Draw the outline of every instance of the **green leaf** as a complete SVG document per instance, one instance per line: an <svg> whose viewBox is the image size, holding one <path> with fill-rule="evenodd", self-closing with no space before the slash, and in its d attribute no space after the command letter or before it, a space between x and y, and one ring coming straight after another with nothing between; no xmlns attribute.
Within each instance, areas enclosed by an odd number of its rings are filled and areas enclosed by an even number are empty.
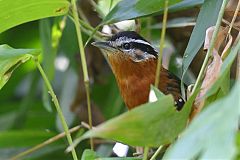
<svg viewBox="0 0 240 160"><path fill-rule="evenodd" d="M102 23L112 23L124 20L137 18L154 14L155 15L164 13L163 12L164 4L164 0L149 0L147 4L145 0L122 0L116 5L104 19ZM205 1L201 0L171 0L169 6L169 12L173 12L193 7L201 4Z"/></svg>
<svg viewBox="0 0 240 160"><path fill-rule="evenodd" d="M98 159L98 157L95 152L89 149L87 149L83 152L81 160L95 160L97 157Z"/></svg>
<svg viewBox="0 0 240 160"><path fill-rule="evenodd" d="M63 15L67 13L69 8L69 2L66 0L42 0L38 1L34 0L1 0L0 3L0 24L1 22L0 29L0 33L8 29L23 23L31 21L48 17L58 16Z"/></svg>
<svg viewBox="0 0 240 160"><path fill-rule="evenodd" d="M185 112L180 112L176 111L173 102L173 98L170 96L162 96L156 102L152 103L148 103L140 106L106 122L87 132L81 137L75 140L75 145L84 139L92 137L96 137L109 139L117 141L134 146L148 146L155 147L160 145L165 144L171 143L184 128L186 124L187 118L183 119L183 114L185 117ZM68 150L72 149L70 147Z"/></svg>
<svg viewBox="0 0 240 160"><path fill-rule="evenodd" d="M117 157L111 158L101 158L98 156L97 155L94 151L87 149L83 152L83 154L81 160L141 160L140 158L132 157L125 157L121 158Z"/></svg>
<svg viewBox="0 0 240 160"><path fill-rule="evenodd" d="M200 12L197 19L196 24L191 35L189 42L184 54L183 59L183 77L186 72L192 61L198 52L202 45L204 41L205 35L206 30L211 26L215 25L218 15L222 2L222 0L208 0L206 1L205 1L201 8Z"/></svg>
<svg viewBox="0 0 240 160"><path fill-rule="evenodd" d="M8 131L0 132L0 146L1 148L14 147L23 147L32 146L40 143L54 136L55 134L50 132L33 130L22 130L20 131Z"/></svg>
<svg viewBox="0 0 240 160"><path fill-rule="evenodd" d="M168 20L167 25L166 27L169 28L177 28L191 26L195 26L196 22L195 24L195 18L193 17L178 17L180 18L176 18ZM151 26L151 29L158 29L162 28L162 22L160 23L158 23Z"/></svg>
<svg viewBox="0 0 240 160"><path fill-rule="evenodd" d="M54 60L56 55L53 51L52 45L52 28L50 19L43 19L39 21L39 26L40 38L42 46L43 58L43 68L45 68L46 72L46 74L51 81L53 79L55 70L54 65ZM46 110L50 112L52 111L51 102L48 91L45 85L43 83L42 85L43 89L42 96L43 105Z"/></svg>
<svg viewBox="0 0 240 160"><path fill-rule="evenodd" d="M40 51L35 49L14 49L10 47L7 45L0 45L0 69L1 67L0 74L0 89L6 84L10 77L13 71L21 64L25 62L31 58L40 54Z"/></svg>
<svg viewBox="0 0 240 160"><path fill-rule="evenodd" d="M98 13L100 14L103 13L103 15L107 15L115 5L121 1L122 0L99 0L98 3L98 7L101 12L102 13ZM97 9L96 11L98 11Z"/></svg>
<svg viewBox="0 0 240 160"><path fill-rule="evenodd" d="M183 0L183 1L174 5L170 7L169 6L169 11L172 12L173 12L186 9L189 8L190 8L200 5L205 1L203 0Z"/></svg>
<svg viewBox="0 0 240 160"><path fill-rule="evenodd" d="M122 0L116 5L104 19L102 23L112 23L128 19L132 19L134 18L146 16L161 11L163 11L164 7L164 0L149 0L146 4L146 1L144 0ZM169 2L169 6L177 3L182 0L172 0L170 1Z"/></svg>
<svg viewBox="0 0 240 160"><path fill-rule="evenodd" d="M150 94L151 96L151 91L155 91L154 92L157 98L158 99L164 96L164 95L160 90L155 87L156 86L151 85L151 89Z"/></svg>
<svg viewBox="0 0 240 160"><path fill-rule="evenodd" d="M239 97L240 83L237 83L233 88L232 92L228 96L213 103L207 108L198 116L193 120L189 127L183 134L179 140L168 150L163 159L194 159L198 156L198 159L233 159L236 152L235 139L237 131L238 120L240 113L240 106L239 101L236 104L236 100L239 100Z"/></svg>

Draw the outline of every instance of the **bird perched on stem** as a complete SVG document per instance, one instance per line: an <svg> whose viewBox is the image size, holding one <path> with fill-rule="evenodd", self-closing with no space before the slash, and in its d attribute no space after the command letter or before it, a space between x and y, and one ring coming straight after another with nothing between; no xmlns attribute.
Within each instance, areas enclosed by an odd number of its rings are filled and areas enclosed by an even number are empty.
<svg viewBox="0 0 240 160"><path fill-rule="evenodd" d="M106 51L111 67L115 76L123 99L128 108L131 109L147 102L150 90L150 85L154 84L156 72L158 53L154 47L147 41L137 33L133 31L124 31L118 33L111 37L108 41L100 42L93 42L92 44L97 47ZM181 96L180 81L177 77L161 66L160 81L157 87L165 94L172 94L174 98L177 110L180 110L184 104L184 100Z"/></svg>

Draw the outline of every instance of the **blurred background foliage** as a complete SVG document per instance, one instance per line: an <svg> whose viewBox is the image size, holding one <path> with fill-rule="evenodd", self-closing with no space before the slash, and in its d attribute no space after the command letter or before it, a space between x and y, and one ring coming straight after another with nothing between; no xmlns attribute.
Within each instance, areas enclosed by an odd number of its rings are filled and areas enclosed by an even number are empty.
<svg viewBox="0 0 240 160"><path fill-rule="evenodd" d="M66 14L56 17L52 17L35 20L31 19L12 28L8 29L0 34L0 44L7 44L14 48L37 48L42 50L40 57L41 62L52 84L56 94L59 99L65 117L70 128L80 124L82 121L88 122L85 90L83 81L81 63L75 28L72 18L72 14L70 10L68 15ZM60 121L46 89L33 61L28 61L19 67L12 75L8 82L0 91L0 159L7 159L52 137L63 131ZM190 66L191 70L187 71L184 81L188 85L194 83L203 61L205 53L203 51L202 46L205 35L205 29L210 26L215 24L222 1L216 1L212 2L197 0L177 0L170 3L176 5L170 6L167 29L167 34L164 46L163 65L176 75L181 78L182 74L182 57L187 46L193 29L196 30L195 35L190 38L196 39L196 45L189 46L197 49L188 51L196 53ZM83 38L85 44L92 33L93 29L101 23L110 23L117 22L128 19L137 19L139 21L141 28L140 34L147 38L153 44L158 48L161 31L163 7L161 7L164 1L158 0L153 0L148 3L143 2L136 5L137 0L100 0L96 1L92 0L77 0L79 14L83 28ZM88 44L85 49L90 78L93 124L95 126L105 121L123 113L126 109L121 97L113 75L107 62L104 57L98 49ZM67 142L64 138L59 140L32 153L22 159L72 159L70 154L65 153ZM96 140L95 145L95 151L99 157L105 157L116 156L112 151L114 143L107 141ZM128 25L116 24L120 29L127 30L134 30L136 26L134 20L126 22ZM85 148L89 148L89 141L83 141L76 149L80 158ZM92 39L100 40L105 38L98 31ZM240 149L240 137L238 131L237 136L238 152ZM101 26L99 30L108 31L108 26ZM17 0L23 5L27 6L28 1ZM3 6L0 11L7 11L10 6ZM86 129L82 129L78 132L78 136L83 134ZM234 84L234 74L232 74L231 82ZM132 156L132 148L127 155ZM0 4L6 2L8 0L2 0ZM1 18L0 23L6 23ZM12 0L8 4L14 4ZM28 3L36 3L32 0ZM88 153L84 153L91 155L96 153ZM196 21L199 25L195 27ZM45 8L41 8L44 13ZM24 11L28 13L28 8ZM233 68L232 73L236 73ZM77 135L73 133L73 138ZM119 6L114 8L115 4ZM201 7L205 4L205 8Z"/></svg>

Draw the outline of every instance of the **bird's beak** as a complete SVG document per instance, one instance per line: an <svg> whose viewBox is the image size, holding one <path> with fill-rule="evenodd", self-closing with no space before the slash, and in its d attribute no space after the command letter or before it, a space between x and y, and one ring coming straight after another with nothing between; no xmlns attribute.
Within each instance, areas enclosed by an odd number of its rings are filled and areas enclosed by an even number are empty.
<svg viewBox="0 0 240 160"><path fill-rule="evenodd" d="M95 42L91 43L92 45L104 50L112 52L116 51L116 47L115 49L108 41L104 42Z"/></svg>

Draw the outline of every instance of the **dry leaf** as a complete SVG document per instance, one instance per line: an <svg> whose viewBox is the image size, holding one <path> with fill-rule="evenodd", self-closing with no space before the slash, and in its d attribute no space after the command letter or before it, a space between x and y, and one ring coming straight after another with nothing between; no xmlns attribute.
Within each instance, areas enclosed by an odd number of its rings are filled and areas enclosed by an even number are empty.
<svg viewBox="0 0 240 160"><path fill-rule="evenodd" d="M225 14L230 18L232 18L237 7L239 0L230 0L227 5L225 9ZM240 16L240 12L238 12L238 16Z"/></svg>
<svg viewBox="0 0 240 160"><path fill-rule="evenodd" d="M217 51L219 51L219 49L224 40L227 35L228 31L228 27L223 27L221 26L218 33L216 42L214 48ZM206 34L204 46L204 50L205 50L209 49L210 45L210 44L212 37L215 27L216 26L211 26L213 27L209 27L206 31Z"/></svg>
<svg viewBox="0 0 240 160"><path fill-rule="evenodd" d="M203 101L203 98L206 93L211 87L214 84L218 77L219 76L220 70L222 64L222 60L217 51L214 48L213 53L213 59L211 63L209 65L206 72L201 88L200 92L196 98L195 100L195 104L198 104Z"/></svg>
<svg viewBox="0 0 240 160"><path fill-rule="evenodd" d="M207 92L217 80L220 73L220 71L223 61L222 63L222 59L220 56L218 52L219 52L220 48L224 41L227 36L228 31L228 27L224 28L225 27L220 27L219 34L218 32L217 38L212 54L213 59L212 60L209 64L204 78L203 81L200 92L199 93L195 100L193 110L190 116L190 120L198 113L200 112L203 107L205 103L205 101L204 97ZM206 34L204 48L206 50L208 50L210 46L210 42L212 38L212 36L215 28L214 26L207 29ZM232 37L233 36L229 35L228 41L224 47L222 54L223 57L225 57L228 49L229 49L232 43Z"/></svg>
<svg viewBox="0 0 240 160"><path fill-rule="evenodd" d="M222 52L221 57L223 61L227 56L228 54L228 51L230 48L232 44L233 37L232 39L232 37L229 33L228 37L228 41L226 45L225 46L225 47Z"/></svg>

